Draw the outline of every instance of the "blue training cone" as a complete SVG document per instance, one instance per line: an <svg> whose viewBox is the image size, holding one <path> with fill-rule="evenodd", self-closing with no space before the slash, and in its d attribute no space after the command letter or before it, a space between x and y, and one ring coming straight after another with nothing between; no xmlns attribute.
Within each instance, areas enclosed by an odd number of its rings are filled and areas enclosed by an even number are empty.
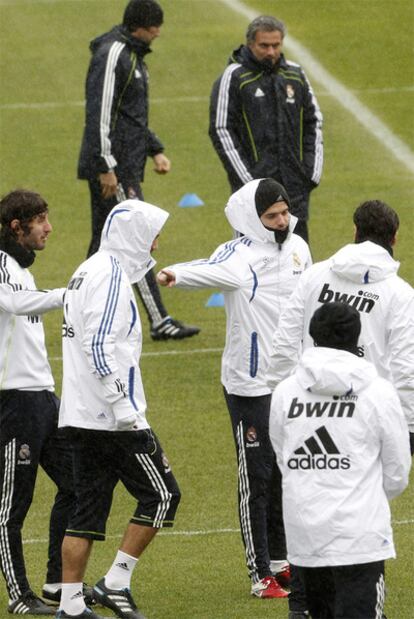
<svg viewBox="0 0 414 619"><path fill-rule="evenodd" d="M178 206L183 207L196 207L204 205L204 202L194 193L186 193L188 194L184 194L180 201L179 200Z"/></svg>
<svg viewBox="0 0 414 619"><path fill-rule="evenodd" d="M224 305L224 297L222 293L213 293L209 298L205 306L206 307L223 307Z"/></svg>

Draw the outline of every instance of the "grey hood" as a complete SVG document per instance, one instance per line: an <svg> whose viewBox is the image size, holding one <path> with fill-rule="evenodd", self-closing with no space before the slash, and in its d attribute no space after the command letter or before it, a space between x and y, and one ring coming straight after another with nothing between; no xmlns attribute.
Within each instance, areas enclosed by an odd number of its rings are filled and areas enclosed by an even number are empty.
<svg viewBox="0 0 414 619"><path fill-rule="evenodd" d="M255 196L258 184L263 179L255 179L247 183L231 196L225 208L225 214L232 228L252 239L264 243L276 243L274 232L267 229L262 223L256 209ZM288 239L293 231L297 221L296 217L290 214Z"/></svg>
<svg viewBox="0 0 414 619"><path fill-rule="evenodd" d="M167 212L154 205L135 199L129 199L118 204L110 211L102 231L101 240L99 251L104 250L116 257L128 276L131 283L138 282L154 266L155 262L150 253L152 243L161 230L169 216Z"/></svg>
<svg viewBox="0 0 414 619"><path fill-rule="evenodd" d="M341 396L359 392L366 388L378 375L374 365L346 351L330 348L316 347L306 349L301 358L295 373L298 381L303 388L316 394Z"/></svg>
<svg viewBox="0 0 414 619"><path fill-rule="evenodd" d="M398 272L400 263L394 260L384 248L377 244L370 241L356 244L349 244L340 249L331 259L331 270L340 277L356 283L365 284L384 280L392 276Z"/></svg>

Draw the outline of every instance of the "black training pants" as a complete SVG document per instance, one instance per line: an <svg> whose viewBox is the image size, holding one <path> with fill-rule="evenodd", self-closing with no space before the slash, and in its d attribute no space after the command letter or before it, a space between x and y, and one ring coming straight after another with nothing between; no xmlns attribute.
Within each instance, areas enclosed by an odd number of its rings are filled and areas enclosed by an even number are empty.
<svg viewBox="0 0 414 619"><path fill-rule="evenodd" d="M57 429L59 400L52 391L41 391L3 390L0 394L0 562L10 599L15 601L30 588L27 578L23 554L21 533L24 521L32 501L38 467L39 463L58 488L50 517L47 582L61 582L61 546L70 512L74 509L75 501L72 468L72 454L69 442L65 438L63 433Z"/></svg>
<svg viewBox="0 0 414 619"><path fill-rule="evenodd" d="M238 466L238 494L240 527L245 548L246 562L250 577L253 583L271 574L270 559L281 560L286 558L286 546L282 512L281 477L269 437L269 419L271 395L248 397L229 394L224 388L224 393L231 420L236 447Z"/></svg>
<svg viewBox="0 0 414 619"><path fill-rule="evenodd" d="M385 596L384 573L384 561L370 563L316 568L302 567L297 568L301 574L305 587L309 611L312 619L382 619Z"/></svg>

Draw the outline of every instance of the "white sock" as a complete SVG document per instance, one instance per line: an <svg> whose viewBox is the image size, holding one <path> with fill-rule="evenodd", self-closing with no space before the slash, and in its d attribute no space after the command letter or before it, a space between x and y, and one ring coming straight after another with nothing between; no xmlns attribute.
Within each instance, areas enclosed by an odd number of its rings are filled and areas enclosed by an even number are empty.
<svg viewBox="0 0 414 619"><path fill-rule="evenodd" d="M273 574L275 574L281 571L290 565L286 559L285 559L283 560L271 560L270 563L270 568Z"/></svg>
<svg viewBox="0 0 414 619"><path fill-rule="evenodd" d="M118 590L126 588L130 588L132 574L138 560L138 559L120 550L119 549L111 567L105 576L105 585L109 588Z"/></svg>
<svg viewBox="0 0 414 619"><path fill-rule="evenodd" d="M82 613L86 608L86 606L83 595L83 582L78 583L62 583L62 589L61 600L59 608L60 610L64 610L68 615L77 615Z"/></svg>
<svg viewBox="0 0 414 619"><path fill-rule="evenodd" d="M59 581L59 583L45 583L43 587L44 590L50 593L55 593L61 590L62 585Z"/></svg>

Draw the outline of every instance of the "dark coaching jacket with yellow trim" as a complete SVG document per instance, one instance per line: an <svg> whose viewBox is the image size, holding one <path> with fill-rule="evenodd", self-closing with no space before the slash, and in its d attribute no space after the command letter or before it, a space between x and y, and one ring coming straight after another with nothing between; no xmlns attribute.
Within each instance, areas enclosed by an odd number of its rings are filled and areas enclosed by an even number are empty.
<svg viewBox="0 0 414 619"><path fill-rule="evenodd" d="M84 131L78 167L78 177L82 179L94 179L100 173L114 168L118 177L138 182L143 180L146 157L161 153L164 149L160 139L148 128L148 71L143 57L151 51L147 44L133 36L121 25L93 40L90 45L92 56L86 80L86 115Z"/></svg>
<svg viewBox="0 0 414 619"><path fill-rule="evenodd" d="M273 177L285 186L292 201L292 212L300 218L307 218L307 201L310 191L320 183L323 161L322 116L317 100L302 67L285 59L283 53L275 67L271 67L258 61L247 46L241 45L233 54L226 69L213 86L210 104L210 124L209 133L214 146L226 170L233 192L254 178Z"/></svg>

